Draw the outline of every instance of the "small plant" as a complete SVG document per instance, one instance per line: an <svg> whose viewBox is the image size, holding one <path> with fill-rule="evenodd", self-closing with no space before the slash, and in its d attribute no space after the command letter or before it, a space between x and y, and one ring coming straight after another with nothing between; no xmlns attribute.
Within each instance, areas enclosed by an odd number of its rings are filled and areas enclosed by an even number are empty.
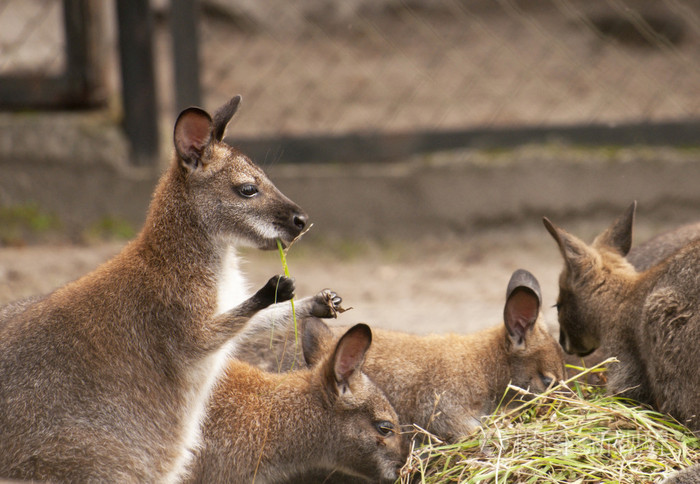
<svg viewBox="0 0 700 484"><path fill-rule="evenodd" d="M0 245L23 245L29 242L46 239L52 232L56 232L62 227L58 217L41 210L37 204L33 203L26 204L0 207Z"/></svg>
<svg viewBox="0 0 700 484"><path fill-rule="evenodd" d="M676 470L700 461L700 441L691 431L669 417L620 397L607 395L603 388L580 383L585 374L596 371L617 360L610 359L539 395L514 387L510 389L528 399L485 420L482 427L469 438L454 445L445 445L426 433L430 443L414 449L405 468L401 483L418 482L429 484L448 483L558 483L565 482L588 483L612 482L626 484L656 481Z"/></svg>

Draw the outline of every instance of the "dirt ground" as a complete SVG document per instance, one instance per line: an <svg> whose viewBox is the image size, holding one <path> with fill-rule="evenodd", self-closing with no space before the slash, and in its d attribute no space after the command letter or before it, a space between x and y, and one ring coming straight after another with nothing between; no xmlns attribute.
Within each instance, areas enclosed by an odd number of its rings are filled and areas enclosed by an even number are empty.
<svg viewBox="0 0 700 484"><path fill-rule="evenodd" d="M558 274L561 268L561 257L555 245L539 220L530 220L519 225L489 229L468 236L411 240L322 240L318 237L303 238L289 250L287 258L290 272L297 280L297 296L310 295L328 286L344 298L344 306L354 308L340 316L342 323L366 322L374 326L420 333L443 332L471 332L501 322L506 285L512 272L519 268L529 269L539 280L543 294L543 310L552 330L556 331L556 315L552 307L556 299ZM123 244L112 242L89 245L46 245L0 248L0 304L26 296L47 292L86 273L117 252ZM243 266L253 289L263 284L270 276L283 270L278 253L246 250L241 253L246 261ZM588 241L611 221L602 217L593 219L554 221ZM635 245L667 227L659 220L645 220L639 215L636 227Z"/></svg>

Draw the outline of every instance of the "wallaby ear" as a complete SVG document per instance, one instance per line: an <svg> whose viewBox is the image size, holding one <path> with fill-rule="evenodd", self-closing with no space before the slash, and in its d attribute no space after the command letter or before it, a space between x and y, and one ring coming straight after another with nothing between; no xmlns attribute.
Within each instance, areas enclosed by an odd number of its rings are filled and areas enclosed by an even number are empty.
<svg viewBox="0 0 700 484"><path fill-rule="evenodd" d="M519 269L513 273L509 282L506 293L506 302L504 308L504 323L510 338L516 348L523 348L528 336L537 321L541 304L541 293L538 281L531 273L523 269Z"/></svg>
<svg viewBox="0 0 700 484"><path fill-rule="evenodd" d="M332 331L321 319L314 317L308 317L302 323L302 353L307 366L313 366L321 360L326 353L325 351L333 337Z"/></svg>
<svg viewBox="0 0 700 484"><path fill-rule="evenodd" d="M237 110L242 99L240 95L235 96L224 105L216 111L213 118L214 134L216 140L221 141L223 138L228 124Z"/></svg>
<svg viewBox="0 0 700 484"><path fill-rule="evenodd" d="M543 223L556 242L567 265L575 267L579 266L582 262L590 256L590 250L584 242L552 223L547 217L543 217Z"/></svg>
<svg viewBox="0 0 700 484"><path fill-rule="evenodd" d="M200 108L191 107L181 112L176 121L174 131L174 145L184 167L192 172L196 169L203 163L202 158L203 153L206 148L212 141L213 123L209 114Z"/></svg>
<svg viewBox="0 0 700 484"><path fill-rule="evenodd" d="M593 247L606 247L614 250L624 257L627 255L631 248L632 243L633 227L637 203L635 200L609 227L594 240Z"/></svg>
<svg viewBox="0 0 700 484"><path fill-rule="evenodd" d="M332 366L332 371L325 374L331 379L327 382L330 387L334 389L336 394L342 395L350 391L350 379L356 372L360 370L364 362L366 353L370 346L372 337L371 330L366 324L360 323L349 329L340 339L337 344L331 360L329 362Z"/></svg>

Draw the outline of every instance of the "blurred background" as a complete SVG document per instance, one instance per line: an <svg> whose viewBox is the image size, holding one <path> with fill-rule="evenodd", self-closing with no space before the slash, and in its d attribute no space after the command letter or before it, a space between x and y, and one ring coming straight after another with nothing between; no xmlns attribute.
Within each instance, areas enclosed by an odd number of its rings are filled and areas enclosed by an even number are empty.
<svg viewBox="0 0 700 484"><path fill-rule="evenodd" d="M60 0L1 0L0 9L0 200L3 212L28 211L57 220L68 234L135 228L141 223L155 179L170 158L172 123L180 109L195 104L212 111L235 94L243 94L243 106L229 128L228 141L250 155L331 234L406 236L439 228L461 233L483 224L511 222L544 210L570 215L605 209L612 212L637 198L646 209L695 217L700 116L700 0L435 0L144 0L122 1Z"/></svg>
<svg viewBox="0 0 700 484"><path fill-rule="evenodd" d="M315 226L288 257L302 296L332 286L356 309L343 319L424 331L475 329L499 320L509 274L519 266L531 270L540 280L548 309L554 302L561 256L540 222L543 214L588 241L635 199L639 204L634 243L682 223L700 220L700 0L120 0L0 0L0 303L53 288L87 271L119 249L140 228L157 178L171 160L173 123L180 109L195 104L212 112L236 93L244 98L226 138L262 166L281 190L307 210ZM281 267L276 254L248 253L251 284L260 284ZM546 315L555 328L556 313Z"/></svg>

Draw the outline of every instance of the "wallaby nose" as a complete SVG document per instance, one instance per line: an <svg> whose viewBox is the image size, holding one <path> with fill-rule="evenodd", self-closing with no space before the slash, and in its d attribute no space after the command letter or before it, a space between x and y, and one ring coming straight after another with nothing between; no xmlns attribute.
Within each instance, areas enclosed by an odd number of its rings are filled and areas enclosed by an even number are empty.
<svg viewBox="0 0 700 484"><path fill-rule="evenodd" d="M293 219L293 223L297 229L298 228L300 232L301 231L305 228L308 222L308 217L307 215L302 213L297 213L299 214L294 214Z"/></svg>

